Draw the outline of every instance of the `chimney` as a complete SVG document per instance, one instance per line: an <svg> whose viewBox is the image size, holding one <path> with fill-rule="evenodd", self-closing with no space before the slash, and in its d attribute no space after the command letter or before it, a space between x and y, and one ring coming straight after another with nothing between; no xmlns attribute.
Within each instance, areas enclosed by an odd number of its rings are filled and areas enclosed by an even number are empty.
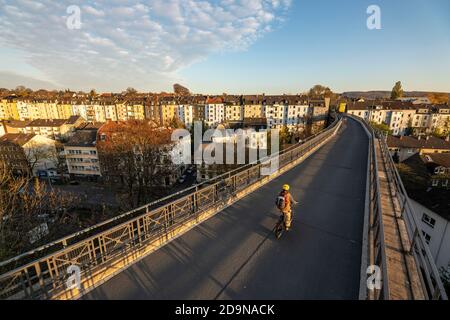
<svg viewBox="0 0 450 320"><path fill-rule="evenodd" d="M445 139L446 142L450 142L450 135L447 135Z"/></svg>
<svg viewBox="0 0 450 320"><path fill-rule="evenodd" d="M426 136L426 137L427 142L430 138L430 136Z"/></svg>
<svg viewBox="0 0 450 320"><path fill-rule="evenodd" d="M420 135L416 138L419 140L421 140L421 136Z"/></svg>

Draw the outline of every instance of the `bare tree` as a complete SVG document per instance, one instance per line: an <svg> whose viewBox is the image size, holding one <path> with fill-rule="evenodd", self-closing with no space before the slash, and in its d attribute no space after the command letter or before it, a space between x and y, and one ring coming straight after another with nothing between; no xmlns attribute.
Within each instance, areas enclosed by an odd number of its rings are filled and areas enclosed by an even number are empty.
<svg viewBox="0 0 450 320"><path fill-rule="evenodd" d="M39 239L41 235L36 236L36 231L40 226L45 225L47 230L58 230L63 212L77 203L77 199L71 195L61 193L51 189L37 179L29 176L16 176L5 163L0 162L0 260L19 254L28 249L32 248L34 242Z"/></svg>
<svg viewBox="0 0 450 320"><path fill-rule="evenodd" d="M126 191L126 195L121 197L119 200L125 200L130 208L137 206L149 200L155 190L155 186L161 187L165 185L166 180L170 178L174 173L174 168L168 153L172 146L171 135L171 130L164 128L160 128L153 126L149 121L140 121L133 120L112 126L107 134L109 138L104 141L99 141L97 146L102 167L102 174L110 181L120 182Z"/></svg>

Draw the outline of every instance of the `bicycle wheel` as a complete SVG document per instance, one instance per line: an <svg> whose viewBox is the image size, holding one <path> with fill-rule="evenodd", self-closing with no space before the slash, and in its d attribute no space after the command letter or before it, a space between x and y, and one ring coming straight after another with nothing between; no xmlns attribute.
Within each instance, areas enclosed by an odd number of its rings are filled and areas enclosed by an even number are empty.
<svg viewBox="0 0 450 320"><path fill-rule="evenodd" d="M283 223L277 223L276 227L275 228L275 235L278 240L281 236L283 232Z"/></svg>

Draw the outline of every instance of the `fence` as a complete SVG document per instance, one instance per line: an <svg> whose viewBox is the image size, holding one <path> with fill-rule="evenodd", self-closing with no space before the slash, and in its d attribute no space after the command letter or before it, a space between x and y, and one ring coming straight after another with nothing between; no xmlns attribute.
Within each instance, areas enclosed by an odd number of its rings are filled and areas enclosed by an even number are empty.
<svg viewBox="0 0 450 320"><path fill-rule="evenodd" d="M415 212L402 181L398 171L390 154L385 135L380 135L380 144L382 156L386 165L387 173L387 177L393 189L393 196L398 198L400 204L400 211L399 216L404 220L410 241L410 252L413 256L416 264L420 269L419 273L422 286L428 299L440 299L447 300L448 298L440 277L440 275L430 251L429 247L424 238Z"/></svg>
<svg viewBox="0 0 450 320"><path fill-rule="evenodd" d="M376 289L369 293L368 299L379 300L389 299L389 286L386 265L386 258L382 217L380 190L380 185L378 177L378 169L375 144L378 140L381 152L381 155L386 167L388 181L393 191L392 197L397 197L400 204L400 212L398 218L402 218L405 222L406 228L410 242L410 251L405 253L413 255L415 263L420 269L419 275L423 291L427 299L439 299L446 300L448 299L435 263L428 246L422 234L417 218L399 174L388 149L385 135L378 132L376 133L368 123L357 117L349 116L359 122L368 130L370 137L370 149L369 153L370 165L370 200L369 207L370 211L369 220L370 233L369 238L369 264L378 266L381 270L382 278L386 280L381 282L381 289Z"/></svg>
<svg viewBox="0 0 450 320"><path fill-rule="evenodd" d="M303 142L259 162L250 164L214 179L207 184L199 185L158 201L126 213L116 218L107 221L4 262L0 266L3 273L0 277L0 299L33 299L72 298L77 297L150 252L160 247L240 198L246 192L251 192L261 184L269 181L294 165L322 145L337 132L341 124L340 120L336 120L330 127L311 137ZM66 283L71 275L67 269L72 266L80 267L81 290L68 288ZM273 176L261 176L261 169L266 166L267 161L277 158L279 162L279 169Z"/></svg>
<svg viewBox="0 0 450 320"><path fill-rule="evenodd" d="M382 206L380 192L380 183L378 177L378 165L376 155L375 138L376 140L374 129L364 121L357 117L349 116L353 119L359 122L369 132L369 158L368 165L369 193L369 201L368 205L369 211L369 227L368 248L369 254L368 256L369 260L367 265L374 265L380 268L382 279L388 279L387 275L386 256L384 238L384 230L382 218ZM381 288L376 288L368 294L371 300L378 300L389 299L389 286L388 281L381 281Z"/></svg>

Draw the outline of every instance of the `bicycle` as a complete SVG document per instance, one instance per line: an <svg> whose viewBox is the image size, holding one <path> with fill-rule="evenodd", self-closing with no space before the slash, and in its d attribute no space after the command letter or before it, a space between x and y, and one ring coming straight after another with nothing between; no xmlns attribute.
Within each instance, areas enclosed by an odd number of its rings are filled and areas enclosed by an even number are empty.
<svg viewBox="0 0 450 320"><path fill-rule="evenodd" d="M274 233L277 239L280 239L283 233L286 229L284 221L284 214L282 214L276 224L273 230ZM291 222L293 219L293 211L291 214Z"/></svg>

